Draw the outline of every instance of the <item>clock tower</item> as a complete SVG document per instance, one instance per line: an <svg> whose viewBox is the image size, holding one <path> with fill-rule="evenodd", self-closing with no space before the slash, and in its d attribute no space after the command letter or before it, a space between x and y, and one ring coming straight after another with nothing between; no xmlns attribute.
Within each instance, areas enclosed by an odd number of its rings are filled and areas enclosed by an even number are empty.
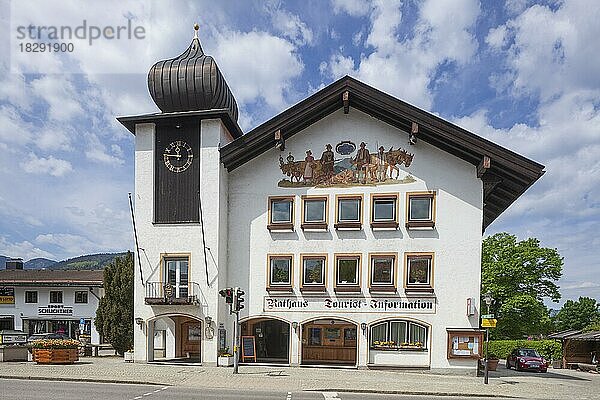
<svg viewBox="0 0 600 400"><path fill-rule="evenodd" d="M135 217L140 250L136 253L135 314L142 328L135 330L135 360L149 360L159 357L174 358L192 355L205 364L216 362L217 346L216 321L228 318L224 310L219 309L219 287L224 287L227 274L227 194L228 190L227 173L220 159L220 148L243 134L237 123L238 110L235 99L214 59L203 52L195 25L196 32L188 48L178 57L159 61L152 66L148 74L149 93L161 112L117 118L135 135ZM165 340L172 354L157 355L152 349L159 346L149 340Z"/></svg>

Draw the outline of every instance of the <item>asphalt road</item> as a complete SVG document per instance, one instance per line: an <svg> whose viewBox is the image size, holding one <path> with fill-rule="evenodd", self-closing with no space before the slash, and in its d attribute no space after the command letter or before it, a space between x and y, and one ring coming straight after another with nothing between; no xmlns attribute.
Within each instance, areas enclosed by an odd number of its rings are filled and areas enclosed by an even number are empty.
<svg viewBox="0 0 600 400"><path fill-rule="evenodd" d="M171 386L134 385L122 384L100 383L26 380L16 379L0 379L0 399L21 400L39 399L82 400L141 400L176 399L189 400L193 399L220 400L239 400L243 399L260 400L387 400L395 399L404 400L423 400L432 399L432 396L411 396L353 393L315 392L287 392L245 391L225 389L192 389L183 387ZM444 396L437 399L456 400L478 400L472 397L466 398Z"/></svg>

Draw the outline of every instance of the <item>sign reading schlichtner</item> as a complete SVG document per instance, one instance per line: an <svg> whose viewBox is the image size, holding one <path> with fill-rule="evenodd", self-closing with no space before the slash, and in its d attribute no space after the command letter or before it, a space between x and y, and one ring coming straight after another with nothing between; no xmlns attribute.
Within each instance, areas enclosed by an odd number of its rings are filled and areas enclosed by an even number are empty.
<svg viewBox="0 0 600 400"><path fill-rule="evenodd" d="M333 311L356 312L397 312L399 311L413 313L436 313L436 308L435 298L422 297L418 298L372 298L368 299L362 298L345 298L341 299L321 298L307 298L301 299L293 297L274 297L264 296L264 312L271 312L277 311L282 312L312 312Z"/></svg>
<svg viewBox="0 0 600 400"><path fill-rule="evenodd" d="M49 305L46 307L39 307L38 310L38 314L41 315L73 315L73 308L71 307L66 307L62 305Z"/></svg>

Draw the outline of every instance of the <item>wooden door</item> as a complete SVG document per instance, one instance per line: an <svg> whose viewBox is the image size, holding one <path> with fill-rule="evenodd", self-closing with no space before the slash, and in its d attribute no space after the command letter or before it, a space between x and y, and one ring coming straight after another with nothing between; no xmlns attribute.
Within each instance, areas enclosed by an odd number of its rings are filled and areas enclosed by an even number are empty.
<svg viewBox="0 0 600 400"><path fill-rule="evenodd" d="M201 321L188 321L182 323L181 335L182 351L182 356L186 357L190 357L199 358L201 351L201 338L202 340Z"/></svg>

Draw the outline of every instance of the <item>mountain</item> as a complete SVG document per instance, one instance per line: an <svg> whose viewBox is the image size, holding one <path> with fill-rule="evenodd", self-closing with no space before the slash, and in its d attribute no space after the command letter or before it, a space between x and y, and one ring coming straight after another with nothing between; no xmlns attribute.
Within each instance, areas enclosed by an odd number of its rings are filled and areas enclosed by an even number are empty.
<svg viewBox="0 0 600 400"><path fill-rule="evenodd" d="M56 261L43 258L38 258L32 259L24 263L24 269L50 269L54 270L63 269L71 269L94 270L102 269L112 262L117 257L121 257L126 255L126 251L119 253L102 253L80 256L58 262ZM0 255L0 270L5 269L5 263L10 257Z"/></svg>
<svg viewBox="0 0 600 400"><path fill-rule="evenodd" d="M104 253L85 255L61 261L51 265L49 269L55 270L60 269L69 269L92 270L102 269L112 262L113 262L116 257L122 257L126 255L126 251L121 253Z"/></svg>
<svg viewBox="0 0 600 400"><path fill-rule="evenodd" d="M57 263L57 261L44 258L34 258L24 263L24 269L46 269Z"/></svg>

